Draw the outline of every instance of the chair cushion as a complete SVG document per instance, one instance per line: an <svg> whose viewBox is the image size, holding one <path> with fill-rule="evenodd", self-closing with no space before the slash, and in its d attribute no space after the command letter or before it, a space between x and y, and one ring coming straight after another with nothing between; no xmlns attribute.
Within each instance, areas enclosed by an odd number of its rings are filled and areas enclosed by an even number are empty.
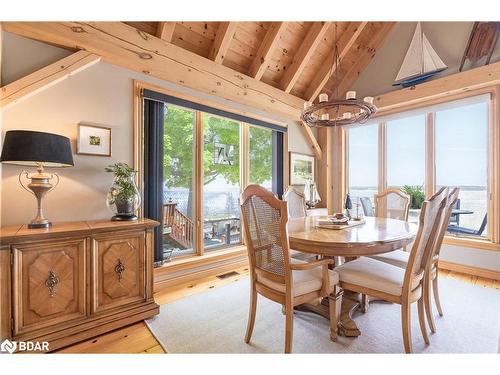
<svg viewBox="0 0 500 375"><path fill-rule="evenodd" d="M339 273L340 281L383 292L396 296L401 296L402 294L405 269L400 268L368 257L362 257L344 264L334 269ZM420 280L414 277L411 288L413 291L418 285Z"/></svg>
<svg viewBox="0 0 500 375"><path fill-rule="evenodd" d="M368 257L370 258L390 264L396 266L400 268L406 269L410 253L402 250L397 250L386 253L375 255Z"/></svg>
<svg viewBox="0 0 500 375"><path fill-rule="evenodd" d="M322 267L321 266L308 270L293 270L292 276L293 282L293 293L295 297L316 291L321 290L322 284ZM283 293L287 292L286 291L285 285L261 276L258 276L258 281L270 288ZM329 277L330 285L332 288L339 283L339 276L337 272L329 270ZM306 263L294 258L291 263Z"/></svg>

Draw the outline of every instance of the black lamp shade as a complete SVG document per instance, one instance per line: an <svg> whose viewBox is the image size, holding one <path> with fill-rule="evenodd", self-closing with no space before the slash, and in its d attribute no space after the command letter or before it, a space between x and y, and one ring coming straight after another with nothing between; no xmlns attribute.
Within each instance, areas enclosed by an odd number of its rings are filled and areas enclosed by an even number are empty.
<svg viewBox="0 0 500 375"><path fill-rule="evenodd" d="M60 135L49 133L33 131L17 130L11 130L6 132L2 151L0 158L0 162L22 165L35 165L42 162L45 167L65 167L74 165L70 142L69 138Z"/></svg>

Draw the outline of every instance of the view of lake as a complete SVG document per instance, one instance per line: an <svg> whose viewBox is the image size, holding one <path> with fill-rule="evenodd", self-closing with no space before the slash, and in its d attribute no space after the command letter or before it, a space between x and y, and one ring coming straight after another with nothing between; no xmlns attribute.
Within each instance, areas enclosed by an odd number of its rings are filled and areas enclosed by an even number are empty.
<svg viewBox="0 0 500 375"><path fill-rule="evenodd" d="M460 202L460 209L473 211L473 214L461 214L459 220L459 225L466 228L477 229L480 227L485 215L487 211L487 191L486 187L472 186L460 186L460 192L459 196ZM358 202L358 197L370 197L373 203L374 196L378 191L376 187L350 187L350 194L353 204L353 210L355 210ZM410 215L409 221L418 222L418 213L412 213ZM482 234L482 236L487 236L487 227ZM362 210L361 205L358 209Z"/></svg>

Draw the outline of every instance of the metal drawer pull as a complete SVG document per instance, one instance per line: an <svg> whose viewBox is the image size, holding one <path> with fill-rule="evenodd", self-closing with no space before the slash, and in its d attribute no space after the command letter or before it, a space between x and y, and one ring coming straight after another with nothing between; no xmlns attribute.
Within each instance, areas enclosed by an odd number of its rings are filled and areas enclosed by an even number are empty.
<svg viewBox="0 0 500 375"><path fill-rule="evenodd" d="M54 297L55 295L55 289L57 285L59 282L59 280L53 270L49 271L49 276L45 282L45 286L48 288L49 296L50 297Z"/></svg>
<svg viewBox="0 0 500 375"><path fill-rule="evenodd" d="M125 271L125 267L120 258L119 260L118 258L118 262L114 269L116 274L117 274L119 282L120 281L121 281L123 277L123 272Z"/></svg>

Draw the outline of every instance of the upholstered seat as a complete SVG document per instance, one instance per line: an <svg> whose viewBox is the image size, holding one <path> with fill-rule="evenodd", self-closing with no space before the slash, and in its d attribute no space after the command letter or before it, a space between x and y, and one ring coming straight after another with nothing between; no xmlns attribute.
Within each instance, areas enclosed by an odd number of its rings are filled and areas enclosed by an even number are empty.
<svg viewBox="0 0 500 375"><path fill-rule="evenodd" d="M391 252L370 256L370 258L390 264L396 266L400 268L406 269L410 253L402 250L396 250Z"/></svg>
<svg viewBox="0 0 500 375"><path fill-rule="evenodd" d="M323 281L322 270L319 266L315 268L306 270L292 270L293 292L294 297L321 290ZM275 290L285 293L286 289L285 284L281 284L262 276L258 276L257 281ZM339 281L339 276L337 272L328 269L330 286L333 288ZM293 260L292 263L307 263L297 260Z"/></svg>
<svg viewBox="0 0 500 375"><path fill-rule="evenodd" d="M405 270L395 266L366 257L361 258L348 262L340 266L335 268L339 275L340 281L345 283L354 284L379 291L396 296L401 296L403 291L404 278L405 274ZM412 283L410 290L416 289L420 283L421 277L412 278Z"/></svg>

